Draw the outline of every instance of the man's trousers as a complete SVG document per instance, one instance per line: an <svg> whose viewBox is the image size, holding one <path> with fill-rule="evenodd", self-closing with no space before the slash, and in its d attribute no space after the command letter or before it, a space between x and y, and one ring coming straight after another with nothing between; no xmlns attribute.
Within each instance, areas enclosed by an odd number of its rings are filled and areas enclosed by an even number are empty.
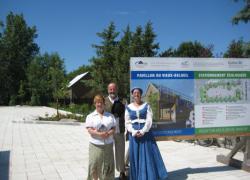
<svg viewBox="0 0 250 180"><path fill-rule="evenodd" d="M115 163L117 171L121 172L125 172L125 137L124 133L115 133L114 135L115 155Z"/></svg>

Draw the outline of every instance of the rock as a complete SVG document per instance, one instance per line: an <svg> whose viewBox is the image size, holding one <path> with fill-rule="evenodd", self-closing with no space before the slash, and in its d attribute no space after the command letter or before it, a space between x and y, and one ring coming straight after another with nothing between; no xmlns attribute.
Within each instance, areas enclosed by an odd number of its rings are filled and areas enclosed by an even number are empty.
<svg viewBox="0 0 250 180"><path fill-rule="evenodd" d="M61 119L58 121L63 122L77 122L77 120L73 119Z"/></svg>

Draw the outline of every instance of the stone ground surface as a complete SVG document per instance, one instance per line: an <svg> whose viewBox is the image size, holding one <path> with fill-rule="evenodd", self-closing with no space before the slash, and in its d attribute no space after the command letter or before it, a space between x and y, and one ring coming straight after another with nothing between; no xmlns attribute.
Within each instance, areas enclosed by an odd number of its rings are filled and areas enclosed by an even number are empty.
<svg viewBox="0 0 250 180"><path fill-rule="evenodd" d="M88 163L88 140L89 136L83 124L51 123L33 123L33 120L39 116L51 115L55 113L55 109L44 107L0 107L0 180L33 180L44 179L48 180L65 179L71 180L78 179L86 179ZM216 155L221 154L225 155L230 151L226 149L215 147L203 147L189 143L168 141L157 142L169 174L169 180L184 180L188 179L201 180L217 180L221 179L228 180L250 180L250 173L230 167L224 165L216 161ZM238 153L237 158L243 160L242 153ZM115 176L118 177L117 171Z"/></svg>

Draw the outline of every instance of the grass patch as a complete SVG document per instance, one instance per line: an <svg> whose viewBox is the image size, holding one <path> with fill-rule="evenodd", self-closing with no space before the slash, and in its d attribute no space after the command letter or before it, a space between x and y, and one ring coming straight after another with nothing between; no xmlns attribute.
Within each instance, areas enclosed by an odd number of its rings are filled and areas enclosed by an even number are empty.
<svg viewBox="0 0 250 180"><path fill-rule="evenodd" d="M58 117L55 113L55 115L51 116L50 117L45 115L45 117L43 117L39 116L38 120L43 121L60 121L62 119L73 119L79 122L85 122L85 117L84 119L83 115L71 114L62 114L60 112Z"/></svg>
<svg viewBox="0 0 250 180"><path fill-rule="evenodd" d="M45 113L45 117L39 117L39 120L48 121L59 121L62 119L74 119L78 121L79 122L85 122L85 120L88 114L92 112L94 109L94 107L88 104L80 104L82 105L76 104L70 104L68 105L61 105L59 106L59 110L62 110L73 113L71 114L63 114L59 113L59 117L56 115L49 117ZM53 103L49 105L49 106L56 109L56 105L57 104Z"/></svg>

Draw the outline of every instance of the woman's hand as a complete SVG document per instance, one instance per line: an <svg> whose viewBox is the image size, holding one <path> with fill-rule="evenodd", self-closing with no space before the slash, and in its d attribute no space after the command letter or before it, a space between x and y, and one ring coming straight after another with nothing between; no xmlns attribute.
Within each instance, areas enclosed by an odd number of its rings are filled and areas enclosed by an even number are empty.
<svg viewBox="0 0 250 180"><path fill-rule="evenodd" d="M140 131L138 131L135 136L138 138L142 137L144 134L140 133Z"/></svg>
<svg viewBox="0 0 250 180"><path fill-rule="evenodd" d="M105 131L101 132L94 128L87 128L89 133L92 135L95 135L101 137L103 139L105 139L114 134L115 130L115 128L111 128L109 131Z"/></svg>
<svg viewBox="0 0 250 180"><path fill-rule="evenodd" d="M98 133L101 138L104 139L108 138L110 136L108 131L104 131L106 132L100 132Z"/></svg>
<svg viewBox="0 0 250 180"><path fill-rule="evenodd" d="M88 128L88 132L92 135L98 136L102 138L103 139L105 139L109 137L109 135L108 131L101 132L94 128Z"/></svg>
<svg viewBox="0 0 250 180"><path fill-rule="evenodd" d="M101 138L105 139L114 134L115 130L114 126L113 128L110 129L110 130L103 132L100 133Z"/></svg>

